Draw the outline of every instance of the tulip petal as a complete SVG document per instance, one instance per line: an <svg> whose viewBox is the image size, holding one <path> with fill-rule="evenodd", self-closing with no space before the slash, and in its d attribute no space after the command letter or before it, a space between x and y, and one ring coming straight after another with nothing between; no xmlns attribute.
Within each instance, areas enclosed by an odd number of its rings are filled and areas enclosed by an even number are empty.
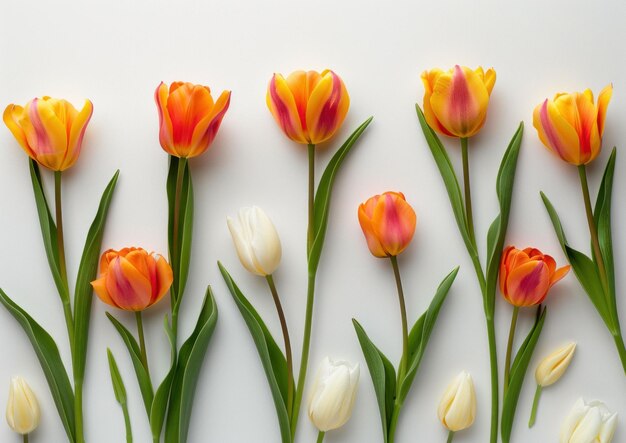
<svg viewBox="0 0 626 443"><path fill-rule="evenodd" d="M274 74L269 85L266 98L267 105L279 126L288 137L296 142L305 144L308 143L301 124L295 99L285 79L279 74Z"/></svg>
<svg viewBox="0 0 626 443"><path fill-rule="evenodd" d="M168 150L174 145L173 134L173 128L171 119L167 107L168 96L169 94L167 85L165 83L161 82L155 91L155 99L157 106L159 117L159 137L162 148L167 152L174 154Z"/></svg>
<svg viewBox="0 0 626 443"><path fill-rule="evenodd" d="M332 71L324 71L321 79L312 91L307 104L306 113L306 126L308 133L310 143L315 144L321 143L329 139L342 124L348 111L350 102L347 90L342 80Z"/></svg>
<svg viewBox="0 0 626 443"><path fill-rule="evenodd" d="M84 105L80 112L74 117L70 129L68 149L66 157L63 164L63 170L67 169L73 165L78 158L81 151L82 142L87 125L91 118L93 111L93 105L90 100L86 100Z"/></svg>
<svg viewBox="0 0 626 443"><path fill-rule="evenodd" d="M505 296L509 302L518 307L532 306L542 302L545 297L550 286L550 279L547 267L543 262L534 261L530 261L522 265L512 269L506 279L506 289Z"/></svg>
<svg viewBox="0 0 626 443"><path fill-rule="evenodd" d="M598 102L597 104L598 112L597 118L598 130L601 138L604 132L607 108L612 96L613 88L612 84L605 87L600 93L598 97Z"/></svg>
<svg viewBox="0 0 626 443"><path fill-rule="evenodd" d="M155 287L156 288L154 292L156 296L152 301L152 305L156 303L164 297L168 292L173 282L173 271L171 267L167 261L163 256L159 255L156 264L156 269L157 283Z"/></svg>
<svg viewBox="0 0 626 443"><path fill-rule="evenodd" d="M540 138L543 144L563 159L571 164L578 165L582 164L579 152L579 138L573 126L560 114L559 110L555 104L546 99L543 104L534 109L533 124L537 130Z"/></svg>
<svg viewBox="0 0 626 443"><path fill-rule="evenodd" d="M436 131L448 136L455 136L447 130L438 120L433 111L431 104L431 99L436 82L438 78L444 72L439 69L434 69L430 71L424 71L421 76L425 91L423 106L424 115L429 126Z"/></svg>
<svg viewBox="0 0 626 443"><path fill-rule="evenodd" d="M149 280L138 271L128 260L123 257L118 257L111 265L107 274L106 287L111 297L120 308L127 310L139 311L144 309L150 305L152 292Z"/></svg>
<svg viewBox="0 0 626 443"><path fill-rule="evenodd" d="M10 104L5 109L3 116L3 121L25 152L31 157L34 155L27 141L26 135L19 123L24 110L21 106Z"/></svg>
<svg viewBox="0 0 626 443"><path fill-rule="evenodd" d="M104 276L90 283L93 287L94 291L101 300L105 303L112 306L119 307L115 301L110 296L106 286L106 278Z"/></svg>
<svg viewBox="0 0 626 443"><path fill-rule="evenodd" d="M286 78L286 82L294 98L298 112L300 122L305 133L307 132L307 120L306 122L307 104L312 92L321 79L322 77L317 71L306 71L299 70L292 73Z"/></svg>
<svg viewBox="0 0 626 443"><path fill-rule="evenodd" d="M394 256L400 254L409 244L414 234L417 220L415 212L400 194L390 193L385 193L378 201L372 219L372 224L375 232L388 255Z"/></svg>
<svg viewBox="0 0 626 443"><path fill-rule="evenodd" d="M371 199L366 202L367 203L359 205L358 216L359 222L366 239L370 252L376 257L382 258L388 256L374 232L374 229L371 221L371 217L373 214L373 207L375 206L375 202ZM369 210L369 216L367 207L372 207Z"/></svg>
<svg viewBox="0 0 626 443"><path fill-rule="evenodd" d="M205 152L213 141L218 131L224 116L230 105L230 91L223 91L208 113L199 121L194 130L190 145L194 148L189 154L189 157L195 157Z"/></svg>

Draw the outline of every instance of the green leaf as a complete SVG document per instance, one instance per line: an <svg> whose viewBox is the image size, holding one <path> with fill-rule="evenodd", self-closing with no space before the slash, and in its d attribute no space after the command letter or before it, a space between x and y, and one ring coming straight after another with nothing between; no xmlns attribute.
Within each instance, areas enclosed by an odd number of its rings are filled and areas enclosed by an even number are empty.
<svg viewBox="0 0 626 443"><path fill-rule="evenodd" d="M240 290L224 266L218 261L219 268L228 288L240 311L249 329L259 354L270 388L274 402L280 429L282 443L291 443L290 415L287 406L288 377L287 364L283 353L275 341L259 314Z"/></svg>
<svg viewBox="0 0 626 443"><path fill-rule="evenodd" d="M146 411L149 418L154 396L152 384L149 376L142 362L140 348L132 333L114 317L114 316L107 312L106 314L109 319L118 332L125 344L128 350L134 368Z"/></svg>
<svg viewBox="0 0 626 443"><path fill-rule="evenodd" d="M329 215L332 190L335 177L341 166L346 156L371 122L374 117L370 117L357 128L335 154L328 164L321 178L315 195L314 208L314 221L315 225L314 238L308 259L309 272L315 273L319 264L327 227Z"/></svg>
<svg viewBox="0 0 626 443"><path fill-rule="evenodd" d="M125 386L118 367L113 354L110 349L107 349L107 354L111 378L115 397L122 409L125 423L127 443L132 443L132 431L130 419L127 404L127 395Z"/></svg>
<svg viewBox="0 0 626 443"><path fill-rule="evenodd" d="M88 232L77 276L74 298L74 346L73 371L75 380L83 380L85 371L90 320L93 292L91 283L96 277L99 258L105 223L112 196L119 176L119 169L113 176L105 189L101 198L97 213Z"/></svg>
<svg viewBox="0 0 626 443"><path fill-rule="evenodd" d="M445 277L439 286L427 310L417 321L411 330L409 336L409 364L407 373L401 382L399 394L399 401L402 405L408 393L421 362L433 329L436 323L441 308L458 273L459 268L457 267Z"/></svg>
<svg viewBox="0 0 626 443"><path fill-rule="evenodd" d="M529 364L544 324L546 315L546 310L544 307L538 314L534 325L519 350L511 366L509 386L504 395L502 416L501 433L503 443L509 443L517 406L520 394Z"/></svg>
<svg viewBox="0 0 626 443"><path fill-rule="evenodd" d="M177 350L176 347L176 336L168 320L167 314L164 319L164 328L170 344L170 369L157 389L155 394L150 413L150 422L152 434L155 441L160 441L161 433L165 419L169 401L172 383L176 369Z"/></svg>
<svg viewBox="0 0 626 443"><path fill-rule="evenodd" d="M172 385L165 432L165 443L183 443L187 441L188 429L192 411L192 406L199 375L209 343L217 321L218 313L213 294L209 285L205 298L195 329L190 336L182 346L178 355L177 367Z"/></svg>
<svg viewBox="0 0 626 443"><path fill-rule="evenodd" d="M75 443L75 415L73 390L56 344L53 338L25 311L12 300L8 296L4 291L0 288L0 301L23 328L31 343L37 356L49 386L53 398L70 443Z"/></svg>
<svg viewBox="0 0 626 443"><path fill-rule="evenodd" d="M396 392L396 374L393 366L388 359L371 341L363 328L356 319L352 319L370 374L374 388L378 404L383 432L384 442L388 443L388 431L394 407Z"/></svg>

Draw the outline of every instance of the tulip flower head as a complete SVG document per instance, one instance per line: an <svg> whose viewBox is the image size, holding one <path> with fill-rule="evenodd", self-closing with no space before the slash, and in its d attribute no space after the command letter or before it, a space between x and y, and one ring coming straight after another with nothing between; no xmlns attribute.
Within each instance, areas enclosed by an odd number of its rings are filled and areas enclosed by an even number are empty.
<svg viewBox="0 0 626 443"><path fill-rule="evenodd" d="M91 283L95 292L102 301L117 308L130 311L142 311L159 301L168 291L173 281L173 272L168 262L161 255L149 253L143 249L131 247L117 251L110 249L102 255L100 263L100 277Z"/></svg>
<svg viewBox="0 0 626 443"><path fill-rule="evenodd" d="M282 253L281 243L277 232L273 224L264 211L257 207L241 208L237 220L228 217L227 222L238 256L242 264L249 272L261 276L272 275L279 265Z"/></svg>
<svg viewBox="0 0 626 443"><path fill-rule="evenodd" d="M27 383L23 378L18 376L13 378L10 385L9 396L6 413L6 419L10 428L17 433L23 435L29 434L37 428L40 420L40 410L38 402L33 392Z"/></svg>
<svg viewBox="0 0 626 443"><path fill-rule="evenodd" d="M576 348L576 343L572 342L555 350L549 355L543 359L537 367L535 373L535 378L538 385L544 387L552 385L561 378L571 362Z"/></svg>
<svg viewBox="0 0 626 443"><path fill-rule="evenodd" d="M375 195L359 206L358 213L359 222L366 238L369 249L374 256L381 258L399 255L408 246L412 239L416 228L417 218L414 210L406 201L405 196L398 192L386 192L381 195Z"/></svg>
<svg viewBox="0 0 626 443"><path fill-rule="evenodd" d="M553 100L546 100L535 108L533 115L533 123L543 144L551 151L567 162L577 166L590 163L597 157L601 149L607 109L612 95L612 85L608 85L599 93L598 102L594 103L593 93L588 89L581 93L557 93Z"/></svg>
<svg viewBox="0 0 626 443"><path fill-rule="evenodd" d="M161 81L155 92L155 99L159 114L159 137L162 148L170 155L181 158L190 158L195 157L203 153L209 148L215 137L230 103L230 91L223 91L215 103L209 87L182 82L173 82L169 87Z"/></svg>
<svg viewBox="0 0 626 443"><path fill-rule="evenodd" d="M561 429L559 443L611 443L617 426L617 414L610 412L604 403L597 401L587 402L580 397L574 405L565 421L563 423Z"/></svg>
<svg viewBox="0 0 626 443"><path fill-rule="evenodd" d="M65 100L45 96L41 98L36 98L28 102L24 107L12 104L5 109L3 116L4 122L20 145L27 154L41 165L53 171L63 171L73 166L80 154L84 133L93 111L92 101L86 100L80 112L70 103Z"/></svg>
<svg viewBox="0 0 626 443"><path fill-rule="evenodd" d="M439 419L442 423L449 431L456 432L470 427L474 423L476 412L476 396L472 376L463 370L450 384L447 388L440 402L437 413Z"/></svg>
<svg viewBox="0 0 626 443"><path fill-rule="evenodd" d="M484 72L481 66L475 70L457 65L448 71L437 69L423 72L421 76L425 90L423 105L425 118L430 127L441 134L453 137L466 138L475 135L485 123L490 96L496 80L496 73L492 68Z"/></svg>
<svg viewBox="0 0 626 443"><path fill-rule="evenodd" d="M542 303L551 287L569 272L570 266L566 266L556 269L556 262L551 256L545 255L536 248L528 248L521 250L509 245L503 252L500 267L500 289L503 296L508 302L517 307L525 307L537 305Z"/></svg>
<svg viewBox="0 0 626 443"><path fill-rule="evenodd" d="M267 105L277 123L286 136L297 143L306 144L319 144L331 138L343 123L349 108L350 100L347 90L341 78L331 70L325 70L321 73L314 71L295 71L285 78L280 74L274 74L269 84L266 99Z"/></svg>
<svg viewBox="0 0 626 443"><path fill-rule="evenodd" d="M334 361L327 357L321 363L312 386L308 412L310 419L320 432L326 432L343 426L350 418L354 404L360 375L359 365L343 361Z"/></svg>

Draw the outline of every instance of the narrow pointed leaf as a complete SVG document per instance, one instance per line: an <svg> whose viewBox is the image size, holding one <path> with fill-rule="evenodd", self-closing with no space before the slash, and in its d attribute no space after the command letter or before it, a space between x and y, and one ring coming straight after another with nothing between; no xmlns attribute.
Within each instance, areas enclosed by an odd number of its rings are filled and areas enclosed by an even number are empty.
<svg viewBox="0 0 626 443"><path fill-rule="evenodd" d="M128 410L126 389L114 356L110 349L107 349L107 355L109 366L113 389L116 400L120 405L122 409L124 418L126 433L126 439L127 443L132 443L132 429Z"/></svg>
<svg viewBox="0 0 626 443"><path fill-rule="evenodd" d="M164 328L170 344L170 369L157 389L155 394L150 413L150 422L153 439L159 442L168 407L172 384L176 369L177 354L176 343L176 338L167 316L164 317Z"/></svg>

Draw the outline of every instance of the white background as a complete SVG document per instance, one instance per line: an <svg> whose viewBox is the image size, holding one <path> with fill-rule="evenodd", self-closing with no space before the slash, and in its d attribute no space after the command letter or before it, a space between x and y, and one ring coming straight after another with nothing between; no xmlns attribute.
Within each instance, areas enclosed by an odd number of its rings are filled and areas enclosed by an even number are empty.
<svg viewBox="0 0 626 443"><path fill-rule="evenodd" d="M394 362L401 353L400 325L393 276L388 262L371 257L356 219L358 203L385 190L402 190L418 213L419 223L413 244L400 259L411 323L423 312L441 279L458 264L462 267L439 319L424 360L400 419L397 442L441 442L447 434L436 418L436 406L448 382L463 368L474 376L479 409L475 426L457 435L455 441L483 443L488 440L490 393L486 333L479 289L456 226L441 179L418 126L413 104L422 100L423 88L419 76L424 69L461 64L496 68L497 76L486 126L471 142L472 181L477 230L483 258L485 233L497 209L494 185L498 163L520 119L526 130L520 156L507 244L538 247L566 264L538 194L544 189L557 207L573 246L588 252L588 234L576 169L561 162L542 147L532 126L532 108L556 91L599 90L612 81L616 87L608 112L603 153L588 170L594 196L610 148L626 141L626 60L623 55L625 3L576 1L466 2L287 1L170 1L5 1L0 8L0 104L20 103L42 94L66 98L78 105L88 97L95 107L78 164L64 175L64 204L69 274L73 282L85 236L105 184L117 168L122 169L104 237L104 248L136 245L166 254L166 156L158 144L158 120L152 94L159 81L183 80L210 85L216 93L232 89L232 103L211 151L191 162L196 192L196 212L192 264L182 316L182 336L191 332L206 284L213 284L220 315L197 389L189 442L277 443L279 436L272 400L252 339L218 272L216 261L222 259L278 338L280 332L271 300L262 279L247 274L236 258L224 219L244 205L258 204L272 216L283 240L284 260L275 276L289 321L296 357L300 354L305 302L306 152L280 133L265 106L265 89L273 72L331 68L343 77L351 97L351 109L340 133L318 153L318 174L343 139L370 114L376 116L337 178L326 245L318 275L310 374L325 355L360 362L362 371L357 403L351 420L343 429L328 433L326 442L377 443L382 439L373 388L350 319L354 316ZM557 442L560 424L578 396L604 400L611 410L626 414L626 383L612 339L572 274L554 288L548 300L549 315L520 399L513 441L520 442ZM70 360L62 311L43 251L26 158L7 129L0 129L0 285L54 336L68 365ZM149 429L132 368L122 341L104 315L107 308L95 298L85 391L85 417L88 442L123 442L123 421L111 389L105 350L109 346L116 355L128 389L135 442L149 442ZM6 311L0 308L0 401L6 398L10 376L23 374L37 393L42 409L42 424L32 437L32 442L64 442L65 436L39 365L24 332ZM532 372L540 357L571 339L580 344L572 366L560 382L544 391L536 427L529 431L526 426L534 388ZM621 228L625 221L626 156L618 153L613 213L619 296L623 296L626 236ZM170 353L160 325L169 308L167 300L146 312L150 364L159 379L166 370ZM497 304L497 329L501 366L511 309L500 297ZM303 412L297 441L314 442L314 429ZM532 312L525 312L519 325L518 346L531 322ZM7 426L0 426L0 442L18 442ZM451 140L445 140L456 165L460 167L458 146ZM620 423L614 442L626 441L626 425ZM134 327L131 314L114 312L128 327ZM626 322L626 299L619 299L620 317Z"/></svg>

